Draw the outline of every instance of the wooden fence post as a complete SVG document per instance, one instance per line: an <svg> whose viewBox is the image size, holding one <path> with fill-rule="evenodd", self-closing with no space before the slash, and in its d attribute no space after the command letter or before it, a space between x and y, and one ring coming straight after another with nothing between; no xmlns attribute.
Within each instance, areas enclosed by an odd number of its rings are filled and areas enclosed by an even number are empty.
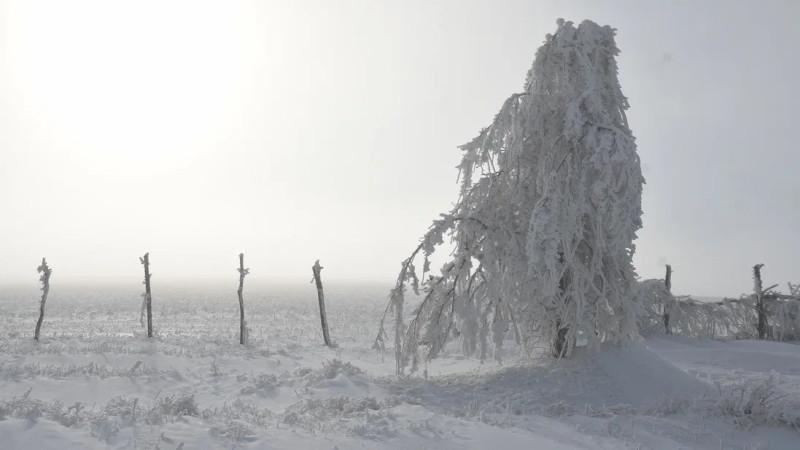
<svg viewBox="0 0 800 450"><path fill-rule="evenodd" d="M672 335L669 322L670 322L670 315L668 309L668 304L666 298L663 304L663 318L665 329L666 335ZM672 270L671 265L667 264L666 266L665 283L665 287L667 292L671 297L671 280Z"/></svg>
<svg viewBox="0 0 800 450"><path fill-rule="evenodd" d="M237 269L239 273L239 286L237 291L240 309L240 345L246 345L246 330L243 295L243 284L245 276L249 273L249 268L244 268L243 259L245 254L241 253L239 255L239 268Z"/></svg>
<svg viewBox="0 0 800 450"><path fill-rule="evenodd" d="M320 312L321 324L325 346L332 347L329 332L325 308L323 287L321 279L321 271L323 267L320 264L318 259L312 267L313 276L316 284Z"/></svg>
<svg viewBox="0 0 800 450"><path fill-rule="evenodd" d="M756 303L756 308L758 319L757 327L758 339L765 339L767 335L767 320L762 288L763 288L761 276L761 269L765 264L758 264L753 266L754 288Z"/></svg>
<svg viewBox="0 0 800 450"><path fill-rule="evenodd" d="M153 334L152 319L152 301L150 279L151 275L149 269L149 252L144 255L145 256L139 258L141 263L144 267L144 280L143 284L145 285L145 301L147 321L147 334L148 338L152 338Z"/></svg>
<svg viewBox="0 0 800 450"><path fill-rule="evenodd" d="M45 310L45 305L49 291L49 281L52 270L47 264L46 260L43 256L41 265L37 267L37 272L41 273L40 280L42 284L41 291L42 289L42 296L40 302L40 314L35 329L35 334L34 339L38 342L39 340L41 327L43 323L43 319Z"/></svg>

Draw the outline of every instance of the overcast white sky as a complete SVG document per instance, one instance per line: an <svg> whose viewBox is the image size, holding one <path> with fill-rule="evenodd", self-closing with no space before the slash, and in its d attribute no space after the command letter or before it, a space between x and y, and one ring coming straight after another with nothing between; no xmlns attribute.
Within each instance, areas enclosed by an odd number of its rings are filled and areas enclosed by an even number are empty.
<svg viewBox="0 0 800 450"><path fill-rule="evenodd" d="M102 279L135 282L142 276L137 257L150 250L155 279L235 279L236 253L244 251L254 279L307 281L314 258L322 258L327 280L367 280L392 283L400 264L434 217L455 201L457 148L490 122L505 98L520 89L535 52L559 16L577 22L586 18L617 28L622 89L631 101L630 124L637 138L645 176L644 227L637 242L636 266L641 277L662 277L664 262L675 266L674 291L702 295L734 295L750 290L750 266L763 261L767 282L800 281L800 156L796 139L800 40L800 2L794 1L298 1L275 2L63 1L0 0L0 283L36 282L35 266L44 254L55 268L53 280L86 281Z"/></svg>

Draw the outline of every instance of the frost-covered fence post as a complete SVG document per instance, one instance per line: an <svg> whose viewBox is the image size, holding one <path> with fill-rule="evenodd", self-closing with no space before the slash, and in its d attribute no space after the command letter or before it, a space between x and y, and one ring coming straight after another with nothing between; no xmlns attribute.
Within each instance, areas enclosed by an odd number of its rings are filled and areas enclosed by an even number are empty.
<svg viewBox="0 0 800 450"><path fill-rule="evenodd" d="M756 303L756 309L758 320L757 327L758 339L765 339L767 335L767 327L768 327L765 307L764 303L763 288L761 274L761 269L765 264L757 264L753 267L754 291Z"/></svg>
<svg viewBox="0 0 800 450"><path fill-rule="evenodd" d="M49 281L52 271L52 269L48 266L45 258L43 256L41 264L37 268L37 272L41 274L40 277L42 295L40 302L40 314L36 325L34 339L38 342L39 340L41 327L43 323L46 302L49 291Z"/></svg>
<svg viewBox="0 0 800 450"><path fill-rule="evenodd" d="M239 255L239 268L237 269L239 273L239 286L237 291L240 309L240 345L246 345L246 329L243 294L243 285L245 276L249 273L249 268L244 268L243 258L245 254L241 253Z"/></svg>
<svg viewBox="0 0 800 450"><path fill-rule="evenodd" d="M147 335L149 339L153 336L152 319L152 301L150 280L151 276L149 269L149 252L144 255L145 256L139 258L141 263L144 267L144 279L143 283L145 286L145 291L144 296L147 320Z"/></svg>
<svg viewBox="0 0 800 450"><path fill-rule="evenodd" d="M330 347L332 346L329 334L328 324L326 314L323 287L321 279L321 271L323 268L317 259L315 263L312 267L313 279L316 284L320 312L321 324L324 342L326 346Z"/></svg>
<svg viewBox="0 0 800 450"><path fill-rule="evenodd" d="M669 299L665 298L663 305L663 319L665 328L665 332L668 336L672 334L670 326L670 318L669 303ZM671 265L667 264L666 266L665 281L664 280L666 292L671 296L671 280L672 270Z"/></svg>

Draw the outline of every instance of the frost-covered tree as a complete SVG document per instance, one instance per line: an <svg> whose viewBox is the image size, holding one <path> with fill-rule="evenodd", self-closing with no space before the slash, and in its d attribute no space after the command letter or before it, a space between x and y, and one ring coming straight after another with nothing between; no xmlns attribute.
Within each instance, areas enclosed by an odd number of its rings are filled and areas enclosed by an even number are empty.
<svg viewBox="0 0 800 450"><path fill-rule="evenodd" d="M617 77L615 30L586 20L577 27L560 19L556 33L548 35L527 75L523 92L508 97L491 124L474 139L460 148L465 152L459 167L461 185L459 198L453 209L434 221L416 249L404 260L377 337L376 346L385 349L387 317L393 312L398 374L409 364L414 371L420 359L434 358L450 337L459 334L465 352L486 358L492 349L498 358L505 336L510 330L530 348L545 342L555 357L569 356L579 339L590 344L625 339L637 334L631 289L636 278L632 263L636 233L641 226L641 194L643 179L634 139L624 113L628 106ZM429 258L448 235L455 248L438 275L430 275ZM407 286L422 295L422 302L413 312L407 325L403 313ZM423 259L421 277L414 262Z"/></svg>

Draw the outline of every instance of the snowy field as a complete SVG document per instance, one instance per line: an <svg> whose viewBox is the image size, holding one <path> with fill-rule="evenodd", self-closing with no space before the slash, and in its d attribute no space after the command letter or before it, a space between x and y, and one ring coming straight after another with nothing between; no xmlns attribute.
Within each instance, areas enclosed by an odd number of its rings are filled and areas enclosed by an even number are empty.
<svg viewBox="0 0 800 450"><path fill-rule="evenodd" d="M154 321L158 336L148 342L139 324L139 285L123 288L52 288L40 344L31 339L37 313L37 289L3 289L0 293L0 449L100 449L333 448L618 449L800 449L800 345L773 342L693 340L679 337L651 339L621 350L615 349L556 362L540 357L524 364L512 344L503 364L464 359L455 342L428 370L427 380L420 375L400 380L393 376L395 365L390 353L383 358L371 348L388 289L377 286L327 287L328 311L335 349L323 347L313 285L281 289L245 289L250 344L239 346L235 286L192 289L154 287Z"/></svg>

